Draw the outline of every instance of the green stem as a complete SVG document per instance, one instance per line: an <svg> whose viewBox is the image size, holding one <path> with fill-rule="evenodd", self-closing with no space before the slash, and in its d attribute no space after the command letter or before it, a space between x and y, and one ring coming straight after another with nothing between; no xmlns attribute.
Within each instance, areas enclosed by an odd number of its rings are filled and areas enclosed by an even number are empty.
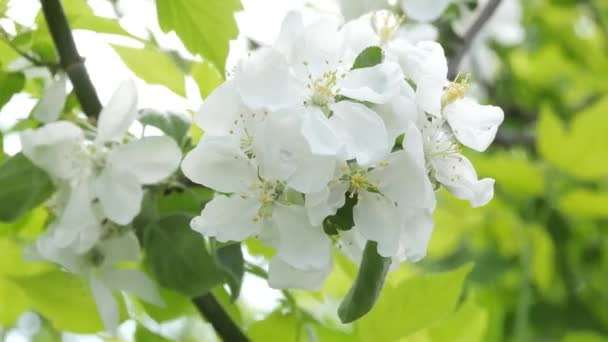
<svg viewBox="0 0 608 342"><path fill-rule="evenodd" d="M84 59L78 53L65 13L59 0L41 0L42 10L54 43L60 59L60 66L66 71L74 88L74 91L81 105L82 109L89 118L97 118L100 112L102 107L96 92L84 63Z"/></svg>
<svg viewBox="0 0 608 342"><path fill-rule="evenodd" d="M249 342L248 338L240 329L226 312L221 305L211 293L192 299L194 304L202 315L209 321L223 341L230 342Z"/></svg>

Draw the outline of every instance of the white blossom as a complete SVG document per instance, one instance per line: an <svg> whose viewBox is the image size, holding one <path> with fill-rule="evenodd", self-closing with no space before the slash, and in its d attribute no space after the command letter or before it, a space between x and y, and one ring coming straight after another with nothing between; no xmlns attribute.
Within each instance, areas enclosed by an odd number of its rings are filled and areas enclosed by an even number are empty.
<svg viewBox="0 0 608 342"><path fill-rule="evenodd" d="M85 254L80 254L69 248L63 248L50 243L45 243L45 239L50 238L49 234L43 234L36 243L36 248L30 257L35 258L42 258L62 265L66 270L74 274L86 277L89 282L90 289L106 329L111 332L116 332L119 322L119 307L112 291L124 291L134 295L147 302L164 307L164 303L153 281L143 272L136 269L119 268L118 264L124 262L137 262L140 258L140 249L136 236L131 232L123 234L119 233L103 240Z"/></svg>

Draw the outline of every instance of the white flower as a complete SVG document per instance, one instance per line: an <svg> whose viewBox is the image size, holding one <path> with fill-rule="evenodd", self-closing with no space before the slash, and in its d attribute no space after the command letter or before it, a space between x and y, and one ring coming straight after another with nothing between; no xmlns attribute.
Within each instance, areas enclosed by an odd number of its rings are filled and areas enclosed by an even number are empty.
<svg viewBox="0 0 608 342"><path fill-rule="evenodd" d="M32 112L32 116L41 122L48 123L55 121L58 119L65 104L68 95L66 87L67 75L63 73L50 80L46 86L41 98L37 105Z"/></svg>
<svg viewBox="0 0 608 342"><path fill-rule="evenodd" d="M335 213L344 203L344 197L348 191L351 197L356 195L357 201L353 208L354 228L367 239L378 242L378 254L388 257L398 256L401 248L401 236L415 236L403 231L418 228L409 226L411 222L410 218L418 215L419 210L434 210L435 200L432 185L426 173L421 136L417 128L412 123L406 132L402 150L388 154L377 164L367 167L351 164L342 166L340 177L330 185L329 189L319 193L306 196L306 205L310 220L314 223L321 221L327 216ZM409 240L408 243L419 244L418 240ZM427 241L423 241L425 250Z"/></svg>
<svg viewBox="0 0 608 342"><path fill-rule="evenodd" d="M438 114L441 110L442 92L447 83L447 76L448 70L447 61L442 47L437 43L429 41L420 42L414 45L402 39L393 41L388 49L391 53L399 62L406 77L416 84L416 101L420 109L431 114Z"/></svg>
<svg viewBox="0 0 608 342"><path fill-rule="evenodd" d="M205 131L207 136L230 136L238 142L239 149L246 155L254 157L259 161L260 173L263 177L272 178L283 181L289 186L303 193L318 191L325 186L332 177L335 163L335 159L331 157L313 154L308 142L302 133L302 121L297 113L290 109L284 109L273 112L263 109L254 109L244 104L234 86L239 80L238 75L235 79L225 82L209 96L195 117L195 122Z"/></svg>
<svg viewBox="0 0 608 342"><path fill-rule="evenodd" d="M192 220L191 227L206 236L214 237L221 241L241 241L249 237L264 235L268 236L268 243L277 249L277 257L296 269L304 271L324 269L329 264L331 244L320 226L311 224L307 218L305 209L297 203L301 195L288 187L284 181L258 175L258 162L256 158L251 158L242 150L237 137L230 136L204 136L197 147L185 157L182 167L185 175L193 181L230 195L218 195L204 207L200 215Z"/></svg>
<svg viewBox="0 0 608 342"><path fill-rule="evenodd" d="M476 171L468 159L460 153L459 142L466 146L479 151L484 151L494 138L498 127L502 122L504 114L500 108L492 106L483 106L468 97L456 100L445 107L441 118L429 116L430 120L423 124L423 131L428 167L432 176L457 198L469 200L473 207L483 206L490 201L493 196L494 179L486 178L479 181Z"/></svg>
<svg viewBox="0 0 608 342"><path fill-rule="evenodd" d="M340 155L344 160L354 158L363 163L369 163L382 156L388 147L386 143L386 130L380 118L372 110L357 102L386 103L399 92L399 85L403 80L399 65L393 62L385 62L372 67L351 70L355 59L361 51L361 47L353 48L336 20L322 19L309 26L302 26L301 21L292 15L285 20L282 31L290 34L292 38L288 43L280 39L274 47L260 50L240 65L235 77L236 87L244 102L250 106L274 110L286 107L295 112L301 119L301 131L307 140L313 154L324 155ZM350 144L349 142L364 140L368 143ZM343 125L345 116L349 118L347 126ZM264 85L260 85L260 80L264 80ZM281 38L288 34L282 33Z"/></svg>
<svg viewBox="0 0 608 342"><path fill-rule="evenodd" d="M178 168L181 157L181 151L175 142L167 136L147 137L122 144L127 130L137 115L136 107L137 101L135 86L132 82L126 82L119 87L99 116L97 135L93 142L86 140L83 130L71 122L61 121L50 123L37 130L27 130L21 134L23 153L35 164L50 174L58 183L69 188L70 197L74 196L78 198L77 203L71 198L67 201L66 212L60 214L54 230L58 236L68 236L76 243L75 250L85 251L93 239L77 235L99 234L98 229L88 231L86 227L99 226L93 223L107 218L118 225L127 225L139 213L143 196L142 185L156 183L167 177ZM79 226L81 220L91 224Z"/></svg>
<svg viewBox="0 0 608 342"><path fill-rule="evenodd" d="M124 234L110 237L102 241L86 254L79 254L69 248L61 248L45 242L43 240L50 237L46 234L42 235L36 245L35 253L40 257L58 263L72 273L87 277L89 281L91 292L94 298L106 329L111 332L115 332L118 326L120 317L118 304L111 291L124 291L134 295L149 303L164 307L164 303L153 281L144 273L135 269L126 269L118 268L118 263L131 261L136 263L140 258L140 248L136 237L131 231Z"/></svg>

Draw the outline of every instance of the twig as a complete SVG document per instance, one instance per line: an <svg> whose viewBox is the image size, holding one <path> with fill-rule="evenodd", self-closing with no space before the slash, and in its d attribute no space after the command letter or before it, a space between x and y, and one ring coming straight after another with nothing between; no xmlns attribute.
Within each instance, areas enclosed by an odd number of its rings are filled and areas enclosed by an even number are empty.
<svg viewBox="0 0 608 342"><path fill-rule="evenodd" d="M46 62L39 59L33 56L27 52L22 50L12 42L11 38L7 32L0 26L0 36L5 43L21 56L31 63L33 65L43 67L48 67L53 74L58 69L58 65L51 63Z"/></svg>
<svg viewBox="0 0 608 342"><path fill-rule="evenodd" d="M78 53L65 13L59 0L41 0L42 10L60 59L60 65L66 72L70 80L74 87L74 91L86 115L91 118L97 118L101 110L101 104L84 63L84 59Z"/></svg>
<svg viewBox="0 0 608 342"><path fill-rule="evenodd" d="M209 321L223 341L230 342L249 342L248 338L233 321L230 316L226 313L221 305L212 294L208 293L209 294L194 298L192 301L200 313Z"/></svg>
<svg viewBox="0 0 608 342"><path fill-rule="evenodd" d="M471 47L474 40L485 24L490 19L501 2L501 0L490 0L473 23L465 33L462 39L462 43L450 60L449 65L449 78L452 79L457 75L459 67L465 55Z"/></svg>

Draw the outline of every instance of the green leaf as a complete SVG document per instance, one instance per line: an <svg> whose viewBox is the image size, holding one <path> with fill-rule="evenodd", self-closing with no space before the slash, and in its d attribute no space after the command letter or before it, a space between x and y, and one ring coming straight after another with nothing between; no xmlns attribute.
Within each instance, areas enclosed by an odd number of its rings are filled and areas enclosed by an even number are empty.
<svg viewBox="0 0 608 342"><path fill-rule="evenodd" d="M276 310L263 320L253 323L247 331L248 336L255 342L259 341L261 342L268 341L270 335L276 341L294 341L299 342L297 337L302 335L301 333L302 325L298 322L293 314L286 314Z"/></svg>
<svg viewBox="0 0 608 342"><path fill-rule="evenodd" d="M368 241L365 247L360 267L354 283L338 308L338 316L343 323L349 323L358 319L370 311L376 302L384 285L385 279L391 263L391 259L379 255L377 251L377 242Z"/></svg>
<svg viewBox="0 0 608 342"><path fill-rule="evenodd" d="M190 72L191 75L197 84L199 88L200 96L204 99L224 81L224 78L214 65L208 62L204 61L194 63Z"/></svg>
<svg viewBox="0 0 608 342"><path fill-rule="evenodd" d="M234 243L220 247L216 251L216 258L219 265L225 272L227 282L230 288L231 296L231 300L234 301L238 298L240 291L244 274L244 260L240 243Z"/></svg>
<svg viewBox="0 0 608 342"><path fill-rule="evenodd" d="M162 307L142 301L140 301L146 313L152 318L158 322L168 321L179 318L183 316L193 315L197 313L196 309L189 298L175 291L174 291L160 287L159 291L165 305L166 306Z"/></svg>
<svg viewBox="0 0 608 342"><path fill-rule="evenodd" d="M160 335L153 332L142 325L138 324L136 328L134 339L136 341L159 342L166 342L173 341Z"/></svg>
<svg viewBox="0 0 608 342"><path fill-rule="evenodd" d="M460 306L455 314L448 317L437 324L432 326L406 338L403 342L429 342L438 341L467 342L484 341L488 327L489 316L487 310L475 303L473 299L469 299Z"/></svg>
<svg viewBox="0 0 608 342"><path fill-rule="evenodd" d="M182 147L186 139L190 124L189 120L182 115L176 113L168 112L164 113L152 110L143 110L140 115L139 120L142 124L152 126L157 128L167 135L171 137Z"/></svg>
<svg viewBox="0 0 608 342"><path fill-rule="evenodd" d="M383 51L380 47L376 46L371 46L362 51L356 58L354 63L352 69L355 69L371 67L377 65L381 63L383 59Z"/></svg>
<svg viewBox="0 0 608 342"><path fill-rule="evenodd" d="M460 297L465 277L472 270L472 264L467 264L455 270L443 273L415 275L394 285L385 287L380 298L372 311L367 315L357 322L357 330L362 341L396 341L429 326L446 317L454 311Z"/></svg>
<svg viewBox="0 0 608 342"><path fill-rule="evenodd" d="M177 94L185 97L185 76L181 69L177 66L168 54L148 47L141 49L126 47L125 46L111 45L120 56L127 66L140 78L150 84L157 84L165 86Z"/></svg>
<svg viewBox="0 0 608 342"><path fill-rule="evenodd" d="M487 154L475 153L472 160L478 173L485 177L490 177L496 179L496 185L506 192L526 196L542 195L545 186L544 171L541 165L532 162L523 151L510 151L498 153L488 156Z"/></svg>
<svg viewBox="0 0 608 342"><path fill-rule="evenodd" d="M3 40L0 39L0 70L6 70L8 65L16 59L20 57L20 55L7 43Z"/></svg>
<svg viewBox="0 0 608 342"><path fill-rule="evenodd" d="M575 332L571 332L566 335L560 342L604 342L608 341L608 336L600 336L597 332L587 331L579 331Z"/></svg>
<svg viewBox="0 0 608 342"><path fill-rule="evenodd" d="M53 323L57 329L80 333L92 333L104 330L96 305L86 283L83 279L62 271L52 271L27 277L14 278L14 282L21 288L30 300L33 309L39 312Z"/></svg>
<svg viewBox="0 0 608 342"><path fill-rule="evenodd" d="M603 192L580 189L575 189L560 197L559 206L561 210L570 215L576 217L592 219L604 219L608 218L608 211L605 209L608 208L608 192Z"/></svg>
<svg viewBox="0 0 608 342"><path fill-rule="evenodd" d="M608 97L583 111L576 114L567 129L550 108L546 107L542 109L537 129L539 153L550 163L561 170L582 179L594 180L605 179L608 175L608 158L604 158L597 152L608 150L608 114Z"/></svg>
<svg viewBox="0 0 608 342"><path fill-rule="evenodd" d="M20 315L31 307L30 301L21 288L18 286L10 279L0 275L0 324L6 326L11 326L16 322Z"/></svg>
<svg viewBox="0 0 608 342"><path fill-rule="evenodd" d="M161 219L146 230L144 248L147 257L146 261L161 286L175 290L190 297L200 296L206 293L214 287L223 283L224 279L224 273L217 265L214 259L206 249L206 242L201 235L190 228L191 217L182 215L173 215Z"/></svg>
<svg viewBox="0 0 608 342"><path fill-rule="evenodd" d="M20 217L32 209L38 206L50 196L54 189L52 182L46 173L33 164L23 155L20 153L5 161L0 167L0 202L0 221L13 221Z"/></svg>
<svg viewBox="0 0 608 342"><path fill-rule="evenodd" d="M242 8L239 0L208 1L192 0L157 0L157 14L160 27L164 32L175 31L185 45L192 53L200 55L215 65L222 75L225 70L225 64L229 49L229 41L235 39L238 34L234 13Z"/></svg>
<svg viewBox="0 0 608 342"><path fill-rule="evenodd" d="M0 110L11 99L13 95L21 91L25 84L25 76L21 73L6 73L0 72Z"/></svg>

